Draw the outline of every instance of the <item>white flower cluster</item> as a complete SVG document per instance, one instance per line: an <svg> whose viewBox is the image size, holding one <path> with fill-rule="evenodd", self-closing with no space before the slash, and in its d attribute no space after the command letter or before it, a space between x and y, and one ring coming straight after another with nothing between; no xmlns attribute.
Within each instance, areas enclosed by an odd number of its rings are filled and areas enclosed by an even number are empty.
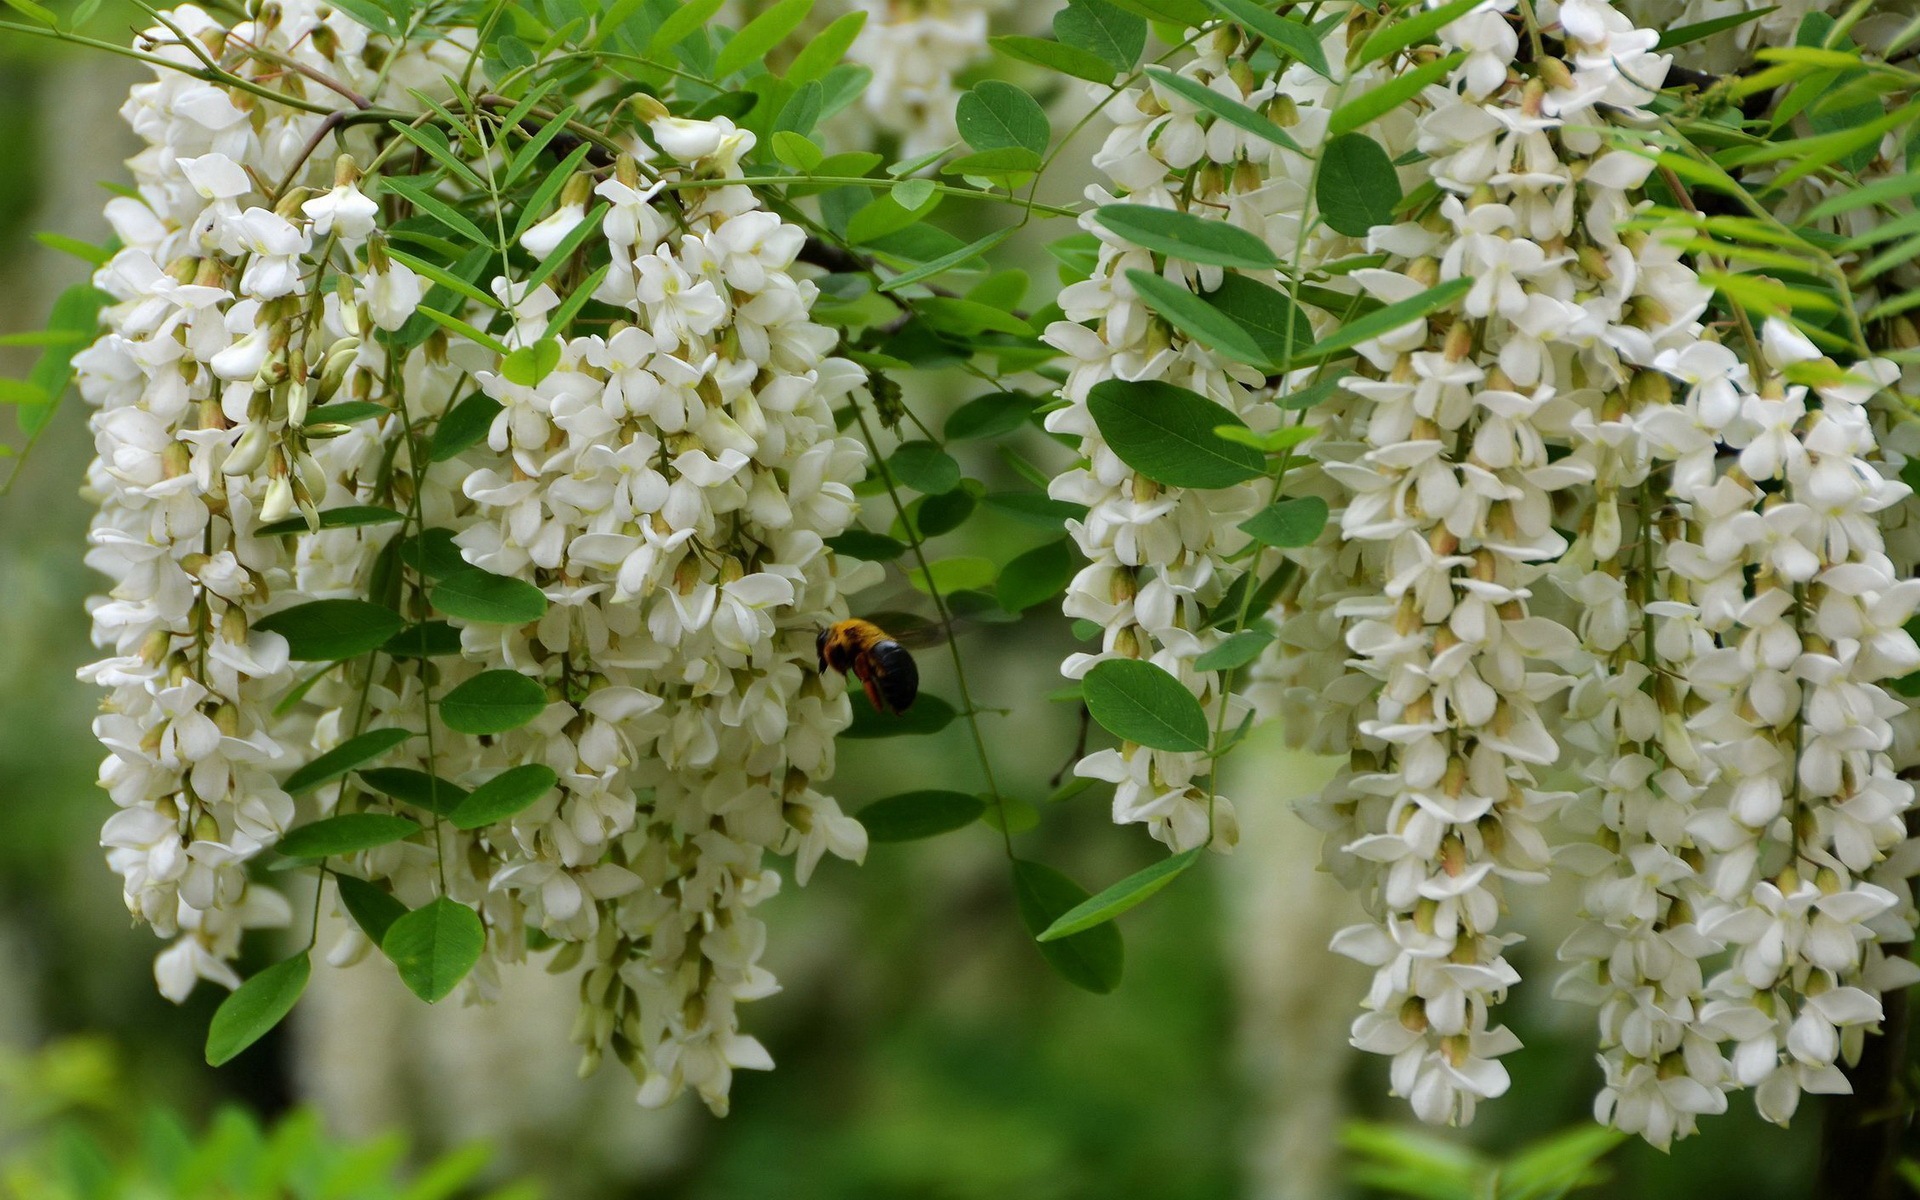
<svg viewBox="0 0 1920 1200"><path fill-rule="evenodd" d="M99 503L88 560L113 586L92 608L95 641L108 655L81 673L111 691L95 730L110 752L100 774L118 809L102 833L132 911L174 942L155 962L161 991L181 1001L203 976L231 987L242 928L286 922L285 897L248 877L247 864L295 822L295 805L275 780L305 757L270 711L293 677L284 638L252 628L258 616L299 596L294 555L283 538L258 536L261 526L313 510L364 457L373 438L362 427L330 441L313 440L302 428L310 407L342 382L320 369L353 358L356 344L305 287L300 262L330 233L301 211L298 190L278 205L257 190L244 165L276 180L296 168L323 115L270 104L162 67L154 81L135 86L122 113L147 146L129 162L138 193L109 201L106 213L123 247L95 278L113 302L104 312L106 334L74 360L81 392L93 406L97 452L88 487ZM204 55L231 67L283 73L282 62L329 73L348 87L404 94L406 86L428 86L454 61L455 41L390 56L370 54L366 31L315 3L265 5L257 19L228 28L196 7L180 7L141 40L150 54L189 69ZM371 229L372 204L333 201L334 233L344 242Z"/></svg>
<svg viewBox="0 0 1920 1200"><path fill-rule="evenodd" d="M1221 120L1185 131L1178 97L1132 94L1098 162L1140 202L1171 207L1229 177L1246 185L1209 209L1263 237L1299 278L1340 263L1333 281L1389 304L1458 279L1474 280L1453 306L1359 344L1360 368L1305 417L1318 433L1284 491L1327 498L1336 520L1317 545L1286 553L1300 569L1270 615L1280 636L1250 695L1303 745L1350 755L1350 766L1303 813L1328 833L1327 865L1366 900L1375 921L1341 932L1334 947L1377 968L1353 1043L1393 1058L1392 1085L1425 1120L1461 1123L1510 1084L1499 1058L1519 1043L1491 1014L1519 977L1504 953L1502 882L1540 881L1554 866L1586 876L1584 925L1560 951L1570 968L1557 993L1598 1006L1605 1082L1598 1117L1664 1146L1749 1087L1763 1116L1784 1122L1802 1090L1846 1090L1836 1064L1880 1018L1878 995L1917 974L1879 947L1911 939L1909 789L1894 769L1913 749L1904 706L1880 686L1920 665L1904 626L1920 590L1886 555L1880 530L1906 491L1878 449L1866 402L1898 374L1877 359L1843 372L1782 322L1754 337L1750 365L1702 324L1711 297L1676 238L1640 227L1651 158L1604 130L1643 124L1669 66L1655 35L1600 0L1536 5L1540 31L1560 55L1515 68L1525 27L1513 5L1494 0L1439 32L1462 62L1413 106L1362 128L1400 167L1403 187L1431 184L1439 199L1357 240L1310 220L1328 113L1415 60L1331 82L1296 64L1262 82L1218 33L1203 34L1186 74L1282 121L1305 155L1252 142ZM1138 526L1205 497L1138 482L1101 443L1083 399L1099 380L1172 378L1270 428L1273 391L1156 324L1112 263L1130 248L1090 220L1103 242L1100 270L1061 297L1069 320L1048 334L1075 361L1054 428L1079 435L1090 465L1057 481L1054 493L1092 508L1078 539L1095 564L1074 581L1066 611L1107 625L1107 651L1151 655L1214 703L1174 646L1193 646L1190 622L1138 632L1146 586L1206 553L1219 580L1241 505L1194 513L1156 552ZM1132 819L1161 776L1126 747L1081 768L1121 783L1115 818ZM1546 790L1548 772L1570 767L1585 784L1576 794ZM1203 293L1219 280L1189 278L1172 258L1165 274ZM1337 29L1325 47L1333 63L1351 58Z"/></svg>
<svg viewBox="0 0 1920 1200"><path fill-rule="evenodd" d="M610 205L604 229L613 260L594 298L632 314L607 334L567 340L555 369L536 384L515 383L497 369L478 372L480 386L503 405L490 437L499 460L464 483L481 517L457 537L466 559L497 573L541 578L554 605L537 627L465 629L469 658L493 658L547 681L560 697L536 725L531 757L560 773L559 791L487 839L506 864L489 885L521 895L529 923L555 939L589 943L592 964L578 1036L592 1061L611 1048L640 1078L642 1103L662 1104L688 1085L723 1112L732 1068L771 1066L763 1048L739 1030L734 1006L777 988L760 962L766 929L748 910L779 888L765 852L795 852L802 884L823 854L862 859L866 832L812 785L832 773L834 736L850 719L843 690L829 688L812 667L816 630L846 614L840 595L879 574L872 564L842 574L823 542L849 525L865 456L860 442L835 436L831 407L865 382L854 363L829 356L837 335L806 318L817 289L788 273L805 239L732 179L753 137L728 123L659 118L651 130L669 157L646 183L633 159L593 190ZM542 286L515 306L530 345L558 298ZM525 236L530 247L560 236L582 219L584 195ZM661 190L665 180L722 183L676 194Z"/></svg>
<svg viewBox="0 0 1920 1200"><path fill-rule="evenodd" d="M956 76L988 55L989 14L1004 6L1004 0L856 0L856 8L869 16L848 52L849 61L869 67L874 77L861 98L862 111L875 128L899 136L903 161L937 150L955 140Z"/></svg>
<svg viewBox="0 0 1920 1200"><path fill-rule="evenodd" d="M1195 661L1228 637L1206 617L1247 569L1247 535L1236 527L1271 499L1265 480L1216 490L1164 486L1134 471L1105 443L1086 403L1102 381L1161 382L1185 388L1236 413L1257 433L1278 429L1283 416L1265 374L1175 330L1137 294L1126 272L1151 272L1184 289L1201 293L1221 287L1225 269L1156 255L1087 216L1080 223L1101 241L1092 276L1065 288L1058 297L1065 319L1049 326L1044 338L1068 357L1069 377L1060 394L1068 403L1047 416L1047 429L1076 437L1087 463L1054 478L1050 495L1088 507L1087 518L1067 526L1088 564L1069 584L1064 611L1102 626L1100 650L1068 657L1063 671L1076 679L1107 658L1145 659L1168 671L1195 694L1210 718L1234 729L1248 710L1243 698L1223 693L1221 673L1196 668ZM1088 188L1095 206L1119 200L1222 220L1282 246L1291 242L1298 196L1268 179L1279 148L1225 121L1203 122L1203 110L1160 82L1119 92L1107 109L1116 126L1093 159L1118 189ZM1212 794L1207 756L1128 745L1083 758L1075 773L1115 784L1114 820L1148 823L1153 836L1179 851L1202 844L1230 850L1239 833L1231 803ZM1277 79L1249 87L1235 71L1238 34L1224 24L1200 36L1180 75L1289 122L1291 105ZM1278 271L1244 273L1271 287Z"/></svg>
<svg viewBox="0 0 1920 1200"><path fill-rule="evenodd" d="M824 854L861 859L866 833L820 790L849 712L842 685L813 670L814 635L878 569L837 561L824 543L851 522L865 450L837 433L831 408L865 383L860 368L831 354L838 335L808 319L817 288L790 271L805 239L735 179L753 137L724 119L694 122L657 112L607 178L579 175L520 243L543 259L604 200L603 224L583 249L608 261L591 299L627 314L597 333L560 339L548 321L585 270L529 288L506 275L491 281L501 311L471 302L462 317L483 326L504 312L512 362L467 339L403 336L430 285L385 244L382 214L353 164L379 157L372 132L333 129L327 113L360 98L398 105L468 68L466 31L396 48L321 4L287 0L230 29L193 7L174 10L144 41L161 58L197 68L188 37L225 72L289 100L160 68L124 110L149 147L132 161L138 193L108 205L124 248L100 273L108 332L75 360L99 445L89 482L100 503L89 561L113 582L92 613L105 658L84 673L112 691L96 730L111 753L101 775L118 808L102 835L134 912L174 941L156 965L163 992L178 1001L204 976L231 987L242 929L287 921L286 898L250 877L248 863L316 815L383 810L429 819L347 780L298 800L278 782L323 751L373 729L416 734L384 758L399 800L408 779L466 790L524 763L551 767L559 784L506 822L464 833L436 816L415 838L332 859L340 871L380 883L411 909L446 895L483 913L490 936L470 991L491 992L496 962L520 958L531 932L587 965L578 1033L591 1065L611 1049L657 1105L689 1087L724 1112L733 1068L771 1065L734 1010L778 988L760 962L767 932L749 910L780 885L766 854L795 854L802 884ZM458 621L458 645L374 653L311 674L290 664L288 639L254 627L266 616L315 601L376 601L424 623L408 636L432 640L431 580L470 566L535 585L547 598L546 616L523 627ZM451 734L433 707L455 685L502 668L535 678L550 700L532 724L482 739ZM433 452L434 423L465 402L499 405L488 436L454 454ZM405 523L322 523L322 513L357 506L406 513ZM332 952L338 964L364 956L370 943L355 929ZM308 160L337 131L339 166ZM518 357L550 355L548 368L521 375Z"/></svg>

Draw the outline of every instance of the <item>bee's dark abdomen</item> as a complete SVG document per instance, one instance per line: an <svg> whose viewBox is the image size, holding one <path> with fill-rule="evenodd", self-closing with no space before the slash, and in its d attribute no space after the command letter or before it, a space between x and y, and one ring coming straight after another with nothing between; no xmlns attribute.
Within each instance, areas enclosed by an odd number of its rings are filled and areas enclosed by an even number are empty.
<svg viewBox="0 0 1920 1200"><path fill-rule="evenodd" d="M894 641L888 640L879 643L872 648L871 657L877 669L875 683L887 707L896 713L903 712L911 706L917 696L918 684L917 665L909 652Z"/></svg>

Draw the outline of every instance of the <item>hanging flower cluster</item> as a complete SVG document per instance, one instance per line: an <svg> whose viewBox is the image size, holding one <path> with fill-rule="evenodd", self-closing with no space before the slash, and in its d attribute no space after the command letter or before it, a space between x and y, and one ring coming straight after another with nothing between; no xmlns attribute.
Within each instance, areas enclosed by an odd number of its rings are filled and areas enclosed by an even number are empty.
<svg viewBox="0 0 1920 1200"><path fill-rule="evenodd" d="M1034 176L1061 154L1042 105L1010 83L956 84L986 46L986 6L889 2L835 24L850 63L773 52L807 7L782 3L719 38L646 6L613 6L549 48L456 11L265 0L231 25L190 5L161 16L135 49L157 69L123 111L145 145L109 214L119 246L96 275L105 332L73 361L97 437L91 562L111 583L94 607L108 854L132 910L169 941L155 974L176 1001L205 978L289 1004L308 975L305 951L242 984L232 967L246 928L288 923L293 907L260 866L306 864L349 919L332 962L382 954L424 999L491 994L499 967L541 950L580 974L584 1063L621 1060L651 1106L690 1090L724 1113L734 1070L771 1065L736 1010L775 991L756 905L830 856L861 860L870 831L823 792L853 710L815 641L895 561L938 612L1035 609L1055 595L1091 642L1062 668L1115 746L1074 750L1072 769L1174 854L1099 898L1025 859L957 656L957 711L975 742L986 792L910 791L861 811L877 841L997 820L1031 930L1062 974L1098 991L1119 980L1114 916L1239 836L1218 765L1256 718L1344 766L1301 813L1326 835L1325 864L1367 910L1332 946L1375 969L1351 1034L1423 1120L1461 1124L1510 1087L1513 909L1555 871L1582 884L1554 995L1595 1009L1600 1119L1665 1148L1746 1090L1765 1119L1788 1122L1805 1092L1840 1093L1890 990L1911 985L1920 840L1908 837L1920 724L1905 697L1920 676L1915 390L1909 106L1754 56L1766 44L1898 47L1905 28L1804 7L1720 23L1720 5L1505 0L1400 8L1226 4L1185 31L1101 0L1073 0L1045 38L995 44L1084 81L1110 123L1082 209L1038 202ZM1009 452L1033 493L992 494L880 373L958 362L999 389L947 425L947 438L1009 436L1035 411L1077 458L1051 476ZM916 224L947 196L1078 218L1050 323L1020 311L1024 276L957 285L999 241ZM927 556L984 496L1056 539L1007 563ZM1684 131L1761 102L1772 78L1808 85L1772 138L1694 147ZM809 135L857 99L902 153L829 155ZM1737 215L1695 202L1693 186L1768 189ZM904 439L869 480L868 419ZM216 1023L208 1053L225 1057L265 1030ZM857 529L862 493L898 504L891 526Z"/></svg>
<svg viewBox="0 0 1920 1200"><path fill-rule="evenodd" d="M434 192L502 195L540 148L509 150L544 118L533 109L412 142L374 135L357 116L386 104L445 114L474 58L467 30L412 42L375 35L322 4L278 3L232 28L191 7L167 14L142 45L185 70L213 62L225 83L161 66L124 111L149 148L132 160L137 191L108 205L124 247L99 273L107 334L75 359L83 394L97 409L92 563L113 582L93 616L104 658L83 673L112 691L96 731L111 752L101 775L118 808L102 834L133 911L174 942L155 965L162 991L180 1001L202 976L230 986L242 929L288 921L289 902L247 870L266 851L326 862L355 925L332 957L346 963L380 943L414 991L436 1000L469 973L479 994L492 990L493 965L552 942L588 964L577 1034L591 1066L610 1050L632 1070L649 1105L691 1088L724 1112L732 1069L772 1065L735 1010L778 987L760 962L766 929L748 910L779 887L766 854L795 854L802 884L824 853L860 860L866 833L821 792L848 711L843 689L813 670L814 636L878 568L838 562L825 544L852 520L865 448L836 434L832 411L866 381L809 315L817 288L791 271L805 237L735 180L755 137L726 120L683 120L649 99L635 109L643 133L603 151L608 168L561 177L523 206L495 198L470 222ZM466 281L403 252L409 210L475 242ZM440 150L442 181L395 180L379 198L371 169L419 146ZM424 968L406 948L422 932L440 946ZM471 951L450 978L440 955L465 938ZM338 136L337 167L315 152Z"/></svg>
<svg viewBox="0 0 1920 1200"><path fill-rule="evenodd" d="M1510 1085L1500 1057L1520 1044L1493 1013L1520 977L1505 955L1503 888L1543 880L1554 866L1587 876L1583 926L1560 951L1570 968L1556 994L1597 1005L1604 1086L1595 1114L1662 1147L1748 1088L1763 1116L1785 1123L1802 1091L1847 1091L1837 1064L1881 1018L1879 994L1920 976L1881 945L1913 938L1905 814L1913 792L1897 773L1906 705L1883 686L1920 666L1907 623L1917 587L1885 553L1882 532L1909 491L1878 444L1867 402L1899 376L1883 359L1842 370L1782 320L1745 334L1705 323L1712 294L1676 214L1645 199L1655 161L1640 140L1669 67L1653 33L1595 0L1572 0L1528 14L1491 2L1437 30L1445 70L1410 109L1341 125L1343 104L1438 55L1366 59L1362 20L1333 23L1320 47L1328 63L1363 62L1350 77L1295 56L1263 81L1223 26L1198 33L1183 75L1237 104L1189 132L1190 94L1130 93L1099 161L1134 203L1202 211L1261 236L1294 279L1389 306L1429 298L1420 317L1358 341L1359 367L1328 387L1316 371L1236 371L1203 330L1162 326L1116 262L1124 255L1232 314L1234 298L1199 246L1133 246L1103 223L1109 207L1082 221L1104 242L1094 277L1061 295L1068 320L1048 335L1076 364L1049 427L1080 435L1089 465L1056 480L1055 494L1092 508L1076 538L1092 562L1068 591L1067 612L1106 625L1104 654L1070 658L1069 675L1114 652L1153 658L1211 704L1219 697L1191 660L1219 643L1209 609L1248 558L1230 531L1260 499L1164 487L1133 474L1102 442L1096 385L1170 378L1266 432L1295 395L1314 434L1304 462L1277 471L1286 505L1324 498L1334 516L1318 539L1283 551L1294 576L1273 594L1276 637L1248 694L1299 743L1351 762L1303 814L1328 832L1328 865L1375 917L1337 936L1333 948L1376 967L1353 1044L1393 1058L1392 1086L1424 1120L1457 1124ZM1183 833L1160 752L1126 746L1087 758L1080 771L1117 781L1116 820L1159 818L1177 849L1209 840L1200 791L1187 792ZM1355 224L1321 173L1349 164L1356 135L1427 201ZM1194 617L1148 625L1147 586L1199 598ZM1249 112L1275 119L1285 136L1248 137ZM1583 781L1578 793L1550 790L1568 768ZM1213 592L1180 572L1203 560Z"/></svg>

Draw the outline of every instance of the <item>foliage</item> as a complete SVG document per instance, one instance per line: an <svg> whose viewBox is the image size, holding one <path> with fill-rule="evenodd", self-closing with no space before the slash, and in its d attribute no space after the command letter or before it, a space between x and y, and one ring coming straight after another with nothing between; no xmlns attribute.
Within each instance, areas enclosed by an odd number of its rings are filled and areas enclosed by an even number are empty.
<svg viewBox="0 0 1920 1200"><path fill-rule="evenodd" d="M530 1184L484 1187L491 1152L478 1142L414 1170L406 1169L407 1145L397 1134L357 1143L330 1138L313 1112L297 1112L265 1127L239 1107L221 1107L205 1130L197 1133L176 1113L162 1107L130 1112L110 1047L100 1041L77 1039L52 1044L36 1054L0 1057L0 1195L15 1200L360 1200L536 1200L540 1192Z"/></svg>

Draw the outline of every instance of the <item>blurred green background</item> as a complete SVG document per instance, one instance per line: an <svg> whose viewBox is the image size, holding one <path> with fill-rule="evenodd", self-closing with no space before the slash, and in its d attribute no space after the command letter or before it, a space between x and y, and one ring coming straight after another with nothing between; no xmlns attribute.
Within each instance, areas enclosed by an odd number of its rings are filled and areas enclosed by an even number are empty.
<svg viewBox="0 0 1920 1200"><path fill-rule="evenodd" d="M0 502L0 782L0 1196L205 1196L226 1171L239 1195L401 1196L388 1171L412 1178L416 1200L519 1179L547 1197L754 1198L1278 1198L1363 1195L1336 1135L1353 1118L1409 1124L1400 1102L1385 1099L1385 1063L1349 1053L1343 1035L1363 980L1323 947L1350 910L1313 866L1314 837L1287 809L1326 772L1260 738L1237 758L1232 784L1247 842L1125 918L1127 979L1113 996L1084 995L1052 976L1019 926L995 833L980 827L923 844L875 847L864 869L834 862L766 908L782 993L745 1010L779 1069L737 1079L732 1117L716 1121L688 1098L664 1114L638 1111L624 1077L575 1082L570 985L528 968L495 1011L424 1010L375 961L344 972L323 968L295 1021L217 1073L200 1060L206 1022L219 997L205 987L180 1009L155 995L149 968L157 942L129 921L95 842L109 804L94 785L93 694L73 674L91 656L82 601L94 584L81 561L87 512L77 493L90 444L78 403L61 411ZM33 328L82 266L35 243L34 229L99 240L101 190L129 149L113 112L134 74L122 63L0 38L0 333ZM1527 893L1515 921L1537 935L1517 951L1525 978L1507 1012L1528 1047L1510 1059L1516 1087L1450 1141L1498 1155L1585 1121L1596 1085L1590 1012L1551 1003L1552 952L1570 897ZM1790 1133L1763 1126L1738 1098L1733 1113L1665 1156L1634 1142L1609 1157L1612 1180L1591 1194L1652 1200L1807 1195L1820 1113L1810 1102ZM1040 803L1075 740L1075 713L1045 699L1071 634L1056 613L969 634L962 643L984 704L1011 710L987 723L1009 790ZM1161 854L1139 828L1114 829L1099 788L1044 808L1019 847L1096 890ZM911 781L974 779L972 754L958 725L935 737L846 744L837 791L850 811ZM1004 561L1045 535L988 519L968 525L962 550ZM955 374L909 395L929 422L979 388ZM929 690L952 695L943 652L921 654ZM265 1141L250 1121L273 1122L304 1104L310 1113ZM432 1158L477 1138L493 1146L427 1169ZM22 374L34 351L0 350L7 374ZM967 464L991 485L1005 465L984 459ZM1027 301L1037 305L1054 286L1048 266ZM904 587L867 602L897 608ZM1030 244L1007 261L1045 262Z"/></svg>

